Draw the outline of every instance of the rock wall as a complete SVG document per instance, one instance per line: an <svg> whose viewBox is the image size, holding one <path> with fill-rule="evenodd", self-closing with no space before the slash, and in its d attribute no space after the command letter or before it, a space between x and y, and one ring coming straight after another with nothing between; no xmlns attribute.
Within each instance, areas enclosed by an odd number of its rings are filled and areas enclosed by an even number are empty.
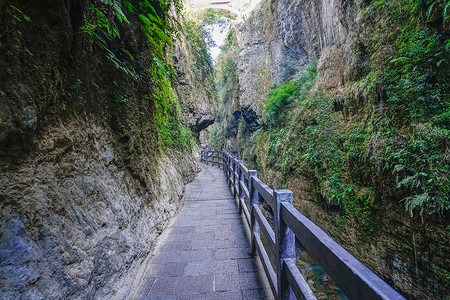
<svg viewBox="0 0 450 300"><path fill-rule="evenodd" d="M238 62L240 53L235 30L231 29L227 36L225 44L222 48L221 54L218 59L216 67L216 76L218 80L216 87L218 96L220 102L221 110L217 115L216 122L210 130L211 134L215 136L214 141L220 141L220 144L214 144L215 149L225 148L234 153L238 153L238 125L241 119L246 117L242 112L240 102L240 90Z"/></svg>
<svg viewBox="0 0 450 300"><path fill-rule="evenodd" d="M0 292L2 299L69 299L73 298L94 299L124 299L132 290L135 277L142 261L150 252L157 237L180 208L185 183L193 178L197 167L191 158L168 153L160 158L156 170L148 170L149 159L144 156L139 164L144 182L140 182L128 169L119 150L114 146L112 135L105 127L92 121L74 120L48 128L36 138L35 148L23 162L13 168L2 172L0 181L1 213L1 260L0 275L2 282Z"/></svg>
<svg viewBox="0 0 450 300"><path fill-rule="evenodd" d="M197 134L197 140L199 137L199 133L214 122L217 112L217 103L214 93L215 88L214 83L214 75L212 61L207 59L205 60L198 54L191 41L183 34L183 38L178 41L175 46L175 54L178 79L177 92L183 107L183 114L185 123L190 127L193 132ZM183 24L182 18L180 23Z"/></svg>
<svg viewBox="0 0 450 300"><path fill-rule="evenodd" d="M154 116L155 104L148 100L157 83L149 80L136 81L116 67L89 35L80 30L91 3L102 5L97 1L19 1L0 2L0 117L0 299L125 299L138 284L137 276L144 260L151 252L156 239L181 206L185 184L194 178L198 167L190 150L182 145L164 149ZM130 26L120 25L121 39L112 41L110 45L114 51L124 46L132 55L136 73L144 70L152 62L151 52L142 33L138 17L129 14ZM201 130L205 123L212 123L214 103L212 97L185 100L184 116L194 130ZM191 81L186 86L195 84L198 91L204 94L211 88ZM181 68L189 69L179 57ZM127 55L118 58L127 63Z"/></svg>
<svg viewBox="0 0 450 300"><path fill-rule="evenodd" d="M296 207L351 253L409 299L448 299L448 255L450 251L448 244L448 212L438 216L410 216L405 211L404 205L393 195L378 198L372 209L377 230L371 235L361 234L359 224L353 220L342 220L336 208L329 205L316 191L323 186L306 176L307 171L300 169L302 153L296 153L296 159L291 159L285 168L276 157L268 158L269 139L268 133L264 134L264 103L270 90L280 84L292 79L312 61L317 60L317 76L314 89L334 99L335 111L343 111L339 119L344 123L367 118L367 108L373 106L375 111L384 111L386 105L382 92L377 92L375 103L371 103L364 91L365 87L352 89L352 84L366 75L372 67L370 40L375 32L371 31L380 20L383 30L389 30L387 22L382 21L387 16L367 11L370 1L288 0L269 0L261 2L248 18L235 26L236 31L238 79L233 87L239 90L230 102L225 96L221 109L223 132L218 131L215 135L225 140L220 144L236 152L250 168L257 168L261 178L273 188L288 188L293 190ZM286 129L284 142L297 143L299 138L291 135ZM393 182L394 178L390 171L384 178ZM389 57L391 49L386 49L383 57ZM244 116L236 121L236 115ZM283 170L289 169L288 176Z"/></svg>
<svg viewBox="0 0 450 300"><path fill-rule="evenodd" d="M240 109L245 118L247 129L253 132L260 127L261 107L269 91L274 87L293 78L304 69L309 62L319 59L319 75L317 87L322 90L333 89L335 92L346 83L354 80L363 67L367 68L368 62L363 56L353 55L354 41L359 37L359 27L369 25L371 21L362 17L363 3L357 2L344 2L319 0L315 1L288 1L280 0L278 1L262 1L259 5L246 20L236 24L237 40L239 47L239 59L237 60L239 72L239 99Z"/></svg>
<svg viewBox="0 0 450 300"><path fill-rule="evenodd" d="M261 127L260 121L263 103L269 91L275 86L292 78L302 70L311 61L317 58L324 42L320 43L315 40L316 28L312 28L308 22L314 23L314 26L323 27L310 20L320 20L320 14L315 13L311 18L305 17L305 12L301 10L300 1L261 1L247 19L235 24L234 46L239 50L225 51L221 54L224 60L233 60L237 65L237 80L228 87L229 91L237 90L237 93L227 93L223 98L223 120L227 120L227 124L222 124L223 128L219 128L218 132L224 131L226 147L232 151L240 152L249 164L257 164L253 153L244 153L247 149L255 146L238 137L248 137ZM242 117L242 126L238 128L239 120L236 116Z"/></svg>

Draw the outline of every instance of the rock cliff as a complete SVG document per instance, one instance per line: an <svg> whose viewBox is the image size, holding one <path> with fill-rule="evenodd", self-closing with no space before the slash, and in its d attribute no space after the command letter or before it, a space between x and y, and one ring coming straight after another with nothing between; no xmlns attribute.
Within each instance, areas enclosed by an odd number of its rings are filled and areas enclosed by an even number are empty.
<svg viewBox="0 0 450 300"><path fill-rule="evenodd" d="M227 90L238 89L237 93L219 94L221 103L217 127L212 134L213 145L234 150L251 168L257 168L261 177L274 188L289 188L293 190L297 208L322 228L349 251L407 297L413 299L447 299L449 282L448 212L448 180L441 177L449 168L443 167L433 175L431 170L448 163L448 134L435 136L427 131L432 145L420 138L426 127L445 131L449 123L427 123L432 117L419 118L427 108L410 115L409 107L419 98L427 99L429 107L441 106L436 115L448 110L449 80L439 80L447 71L437 61L448 58L449 48L445 48L445 40L448 36L448 26L437 8L425 23L425 15L405 2L394 4L386 1L269 0L261 2L248 18L235 25L235 51L222 53L222 60L236 62L237 78ZM435 47L432 51L437 59L429 58L431 75L401 75L400 60L409 61L411 55L415 56L416 70L422 68L420 57L430 55L417 50L422 42ZM427 88L443 96L433 104L433 97L422 96L418 82L407 91L396 92L413 77L430 78ZM429 188L424 186L409 189L407 182L424 173L446 183ZM436 153L435 167L426 167L430 156L426 153ZM406 102L398 102L405 93L413 96ZM424 206L421 210L415 206L419 198ZM224 77L219 70L219 90ZM414 146L419 141L425 147L420 150ZM411 73L412 65L401 65ZM439 204L432 204L431 193Z"/></svg>
<svg viewBox="0 0 450 300"><path fill-rule="evenodd" d="M192 79L184 81L187 90L192 84L203 97L187 99L182 92L178 97L182 104L180 116L175 101L163 113L156 97L160 78L146 73L157 59L143 34L138 15L103 1L18 1L0 2L0 187L0 299L125 299L138 283L137 275L143 261L151 252L156 239L181 206L185 184L193 179L198 169L188 140L183 140L181 134L190 135L184 131L169 137L157 118L166 118L174 130L183 129L181 118L192 128L194 136L209 123L213 122L215 100L205 92L211 89ZM111 21L120 34L102 44L94 35L104 33L98 26L89 36L88 19L101 15ZM175 51L178 69L189 69L189 54L183 50ZM130 24L111 18L121 12L126 15ZM160 16L164 18L158 1L150 1ZM161 89L164 97L173 97L170 91ZM182 35L179 44L185 45L190 42ZM139 8L139 1L129 1L135 8Z"/></svg>
<svg viewBox="0 0 450 300"><path fill-rule="evenodd" d="M183 108L183 115L185 121L199 139L199 133L213 123L215 119L217 111L217 102L214 96L215 87L214 84L214 71L212 61L208 54L198 51L197 47L192 41L187 38L182 38L175 46L175 55L177 62L178 81L177 88L178 95ZM186 17L181 24L186 32L190 22L196 22ZM202 43L202 37L198 36L198 42ZM196 28L190 28L191 31Z"/></svg>

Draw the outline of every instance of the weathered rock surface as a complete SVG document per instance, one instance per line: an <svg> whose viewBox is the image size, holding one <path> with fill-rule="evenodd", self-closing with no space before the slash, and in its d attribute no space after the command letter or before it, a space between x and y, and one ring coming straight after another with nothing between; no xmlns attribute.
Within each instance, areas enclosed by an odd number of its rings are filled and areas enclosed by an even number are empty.
<svg viewBox="0 0 450 300"><path fill-rule="evenodd" d="M155 84L149 81L136 82L119 70L105 56L105 52L80 30L90 1L19 1L0 2L0 123L0 299L124 299L134 287L136 277L144 259L151 251L157 237L180 208L185 184L193 179L198 169L192 154L186 149L160 151L157 127L153 119L154 105L147 100ZM137 64L144 69L151 58L136 15L127 17L139 26L125 28L121 40L132 53ZM185 116L195 130L199 130L214 117L214 101L205 96L186 100ZM29 17L29 23L13 6ZM195 84L200 91L202 85L191 81L187 85Z"/></svg>
<svg viewBox="0 0 450 300"><path fill-rule="evenodd" d="M367 237L358 232L358 224L350 220L344 222L312 192L315 182L309 181L301 171L293 172L284 178L280 171L271 169L267 155L268 139L262 134L257 136L259 143L255 146L253 139L260 123L264 101L271 88L291 79L313 60L318 60L315 89L335 98L337 105L347 97L356 97L355 102L364 102L364 93L358 92L351 96L343 95L346 86L366 75L371 66L371 58L367 48L368 35L364 28L369 28L376 23L375 16L363 10L370 1L308 0L268 0L261 3L246 20L236 25L238 52L238 81L239 97L235 97L239 104L238 108L230 101L223 101L225 119L222 123L227 125L225 148L235 150L248 166L258 169L260 177L273 188L286 187L293 190L297 208L365 264L403 294L412 299L448 299L448 270L445 266L448 262L448 220L443 217L430 218L426 223L418 218L411 218L404 211L403 203L397 204L391 199L384 199L374 213L378 225L376 235ZM234 124L235 119L231 112L239 110L245 121ZM353 116L346 116L350 123Z"/></svg>
<svg viewBox="0 0 450 300"><path fill-rule="evenodd" d="M319 75L317 87L323 90L331 90L336 91L347 82L355 78L356 73L368 65L361 56L353 55L354 42L358 37L358 28L368 22L361 17L361 3L318 0L312 1L299 0L293 1L279 0L277 1L262 1L258 7L254 9L248 18L236 25L239 50L238 68L239 72L239 99L240 107L247 110L247 114L256 116L246 120L251 132L260 125L257 120L261 117L261 106L271 88L294 78L312 60L319 59Z"/></svg>
<svg viewBox="0 0 450 300"><path fill-rule="evenodd" d="M2 299L68 299L72 298L93 299L123 299L133 287L133 281L141 262L149 253L156 238L179 209L183 195L184 185L196 171L196 164L191 159L183 159L176 155L164 155L157 168L157 177L150 173L143 174L146 185L132 176L111 143L111 135L104 127L94 123L76 120L49 128L37 138L35 151L18 167L3 172L0 181L0 212L1 220L0 253L1 257L0 270L1 285L0 294ZM148 161L143 157L140 167L145 169Z"/></svg>
<svg viewBox="0 0 450 300"><path fill-rule="evenodd" d="M174 56L177 62L176 67L178 75L178 79L177 92L183 107L183 117L184 121L199 138L199 133L214 123L217 112L217 101L213 92L215 89L212 78L214 78L212 61L204 62L197 56L192 44L189 39L182 35L182 38L176 42ZM205 63L211 63L204 67Z"/></svg>

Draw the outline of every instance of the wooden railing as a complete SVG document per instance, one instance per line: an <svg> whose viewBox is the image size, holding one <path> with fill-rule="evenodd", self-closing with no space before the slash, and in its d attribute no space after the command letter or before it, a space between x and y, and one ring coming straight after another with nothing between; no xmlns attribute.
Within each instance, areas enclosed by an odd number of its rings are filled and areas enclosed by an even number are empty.
<svg viewBox="0 0 450 300"><path fill-rule="evenodd" d="M226 151L222 151L222 156L207 146L202 148L202 162L209 163L216 163L224 169L228 183L234 196L238 199L239 211L244 213L245 218L251 230L251 249L253 256L258 252L273 293L276 299L317 299L296 265L295 246L295 238L313 255L349 299L379 299L392 300L405 298L328 236L325 232L304 216L293 206L293 193L289 190L273 190L259 179L257 171L248 169L241 160ZM273 225L271 226L259 207L263 202L267 203L273 211ZM222 162L217 161L221 158Z"/></svg>
<svg viewBox="0 0 450 300"><path fill-rule="evenodd" d="M201 162L207 164L211 163L212 165L217 164L220 168L224 169L224 160L223 151L217 150L219 151L213 151L211 147L207 146L203 146L202 148L201 155Z"/></svg>

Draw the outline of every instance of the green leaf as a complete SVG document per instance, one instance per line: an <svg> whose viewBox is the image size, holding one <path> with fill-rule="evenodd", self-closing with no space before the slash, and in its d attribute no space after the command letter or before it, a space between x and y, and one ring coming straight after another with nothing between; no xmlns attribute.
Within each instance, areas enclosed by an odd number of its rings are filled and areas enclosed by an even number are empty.
<svg viewBox="0 0 450 300"><path fill-rule="evenodd" d="M406 211L410 213L411 217L413 214L413 210L418 207L422 207L423 206L425 202L429 201L430 197L428 193L426 191L425 193L418 195L413 196L405 198L403 201L405 201L405 205Z"/></svg>
<svg viewBox="0 0 450 300"><path fill-rule="evenodd" d="M405 166L403 165L396 165L393 170L393 173L397 173L405 169Z"/></svg>
<svg viewBox="0 0 450 300"><path fill-rule="evenodd" d="M434 5L436 4L436 0L435 2L433 2L427 10L426 12L426 16L429 21Z"/></svg>
<svg viewBox="0 0 450 300"><path fill-rule="evenodd" d="M450 2L448 1L447 1L444 7L443 11L444 21L447 21L450 17Z"/></svg>
<svg viewBox="0 0 450 300"><path fill-rule="evenodd" d="M408 61L411 59L408 57L398 57L400 58L393 59L390 61L391 63L402 62Z"/></svg>
<svg viewBox="0 0 450 300"><path fill-rule="evenodd" d="M123 48L121 50L125 53L132 59L134 59L134 58L129 51Z"/></svg>

